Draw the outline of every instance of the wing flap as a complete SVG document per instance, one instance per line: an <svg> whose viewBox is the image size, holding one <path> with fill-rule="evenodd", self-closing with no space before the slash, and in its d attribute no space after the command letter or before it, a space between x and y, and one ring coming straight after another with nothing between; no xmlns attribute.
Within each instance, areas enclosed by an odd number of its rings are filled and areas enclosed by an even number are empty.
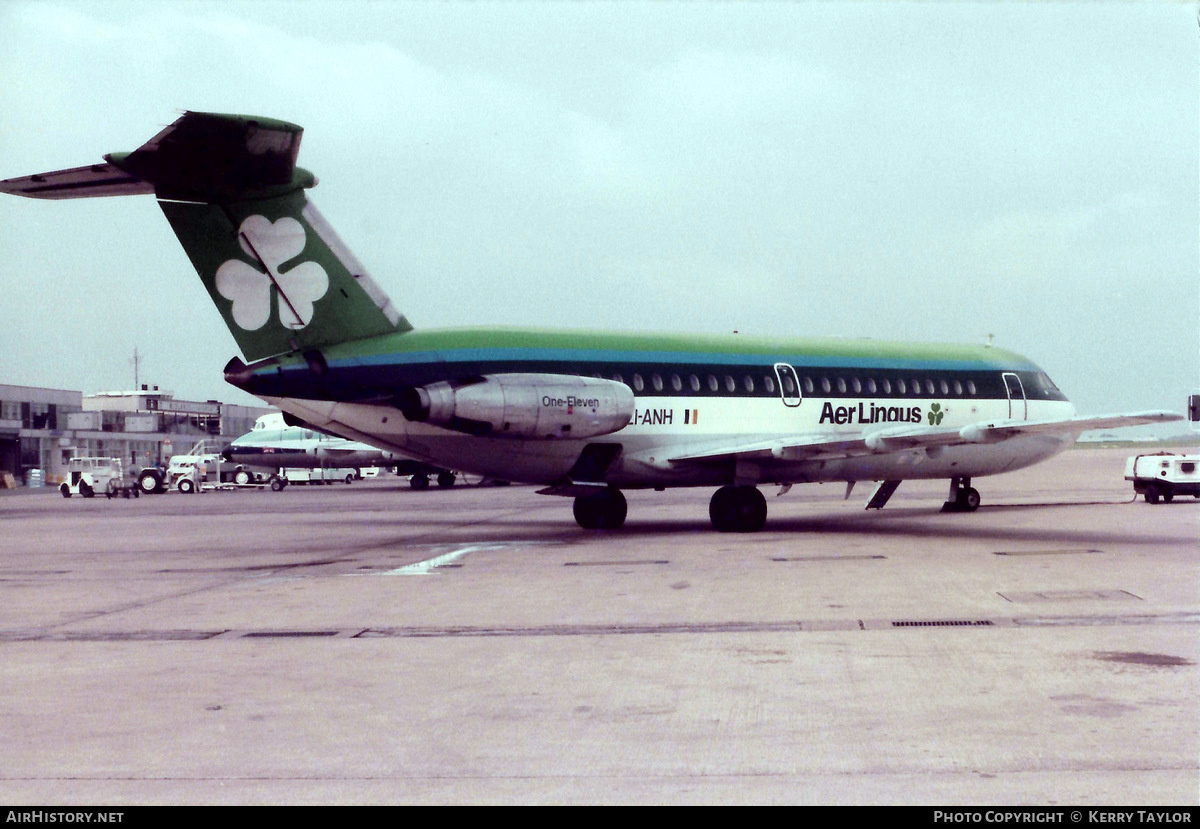
<svg viewBox="0 0 1200 829"><path fill-rule="evenodd" d="M733 460L765 462L785 462L850 457L909 449L1000 442L1022 436L1045 434L1079 434L1085 431L1162 423L1183 420L1183 415L1164 411L1150 411L1135 414L1093 416L1037 421L996 420L970 424L964 427L934 427L910 426L837 436L827 434L794 436L742 444L705 447L671 457L668 461L674 465L712 463Z"/></svg>
<svg viewBox="0 0 1200 829"><path fill-rule="evenodd" d="M1066 419L1035 421L1020 421L1012 420L986 421L966 426L960 431L966 443L993 443L1024 435L1049 434L1079 434L1088 430L1119 428L1184 420L1181 414L1160 410L1126 414L1075 417Z"/></svg>

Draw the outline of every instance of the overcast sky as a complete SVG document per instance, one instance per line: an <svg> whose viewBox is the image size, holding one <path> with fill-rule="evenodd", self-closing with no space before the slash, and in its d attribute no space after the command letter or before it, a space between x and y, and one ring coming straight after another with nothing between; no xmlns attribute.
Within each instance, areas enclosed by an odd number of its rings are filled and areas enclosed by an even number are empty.
<svg viewBox="0 0 1200 829"><path fill-rule="evenodd" d="M321 178L310 196L414 326L512 325L985 342L987 337L1038 362L1085 414L1183 407L1186 394L1200 389L1200 37L1196 3L745 3L37 2L0 2L0 179L95 162L106 152L133 150L186 109L248 113L291 120L306 128L299 163ZM255 402L222 381L221 368L238 350L152 197L43 202L0 196L0 382L95 391L132 387L134 347L142 355L141 378L189 398Z"/></svg>

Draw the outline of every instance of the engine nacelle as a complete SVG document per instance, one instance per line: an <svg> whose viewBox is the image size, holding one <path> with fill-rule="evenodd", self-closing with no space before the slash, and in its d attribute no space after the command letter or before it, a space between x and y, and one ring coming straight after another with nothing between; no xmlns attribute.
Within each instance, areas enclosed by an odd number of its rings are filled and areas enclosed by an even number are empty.
<svg viewBox="0 0 1200 829"><path fill-rule="evenodd" d="M623 428L634 415L634 395L627 385L610 380L569 375L531 373L490 375L449 382L439 382L406 390L400 397L400 409L410 421L423 422L474 435L502 438L543 439L584 439L609 434Z"/></svg>

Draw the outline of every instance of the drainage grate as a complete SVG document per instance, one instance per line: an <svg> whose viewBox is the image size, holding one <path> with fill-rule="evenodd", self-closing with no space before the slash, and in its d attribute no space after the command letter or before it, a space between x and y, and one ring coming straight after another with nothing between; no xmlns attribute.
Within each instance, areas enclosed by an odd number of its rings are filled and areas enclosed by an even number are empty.
<svg viewBox="0 0 1200 829"><path fill-rule="evenodd" d="M303 637L332 637L337 636L342 632L338 631L253 631L243 634L243 638L283 638L294 637L298 638Z"/></svg>
<svg viewBox="0 0 1200 829"><path fill-rule="evenodd" d="M998 592L997 594L1008 601L1018 603L1031 603L1065 601L1122 601L1141 600L1141 597L1124 590L1048 590L1031 592Z"/></svg>
<svg viewBox="0 0 1200 829"><path fill-rule="evenodd" d="M1092 554L1101 553L1104 551L1097 549L1059 549L1055 550L1038 550L1016 551L999 551L993 552L994 555L1003 556L1033 556L1056 555L1087 554Z"/></svg>
<svg viewBox="0 0 1200 829"><path fill-rule="evenodd" d="M958 627L967 626L993 626L992 620L975 620L971 621L963 620L935 620L931 621L891 621L892 627L943 627L954 626Z"/></svg>
<svg viewBox="0 0 1200 829"><path fill-rule="evenodd" d="M818 561L842 561L865 560L884 560L887 556L879 555L865 555L848 555L844 556L832 555L823 555L788 557L771 557L770 560L774 562L795 562Z"/></svg>
<svg viewBox="0 0 1200 829"><path fill-rule="evenodd" d="M669 560L627 560L625 561L596 561L592 562L578 561L565 562L563 566L616 566L639 565L666 565L670 563Z"/></svg>

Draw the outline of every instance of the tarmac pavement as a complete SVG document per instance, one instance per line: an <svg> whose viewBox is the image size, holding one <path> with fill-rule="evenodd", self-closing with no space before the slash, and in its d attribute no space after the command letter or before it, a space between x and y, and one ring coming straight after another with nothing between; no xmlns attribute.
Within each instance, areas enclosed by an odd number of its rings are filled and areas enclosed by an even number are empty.
<svg viewBox="0 0 1200 829"><path fill-rule="evenodd" d="M574 525L570 500L536 495L531 487L461 487L415 492L395 476L342 485L117 499L63 499L51 490L0 497L0 800L11 805L465 803L1084 805L1196 805L1200 794L1200 500L1147 506L1121 477L1128 450L1085 449L1021 472L974 480L984 504L976 514L939 513L946 482L906 482L882 512L862 510L872 487L864 483L845 501L842 485L801 485L780 498L766 488L770 513L765 532L718 534L708 527L708 489L629 493L629 520L620 532L588 532Z"/></svg>

